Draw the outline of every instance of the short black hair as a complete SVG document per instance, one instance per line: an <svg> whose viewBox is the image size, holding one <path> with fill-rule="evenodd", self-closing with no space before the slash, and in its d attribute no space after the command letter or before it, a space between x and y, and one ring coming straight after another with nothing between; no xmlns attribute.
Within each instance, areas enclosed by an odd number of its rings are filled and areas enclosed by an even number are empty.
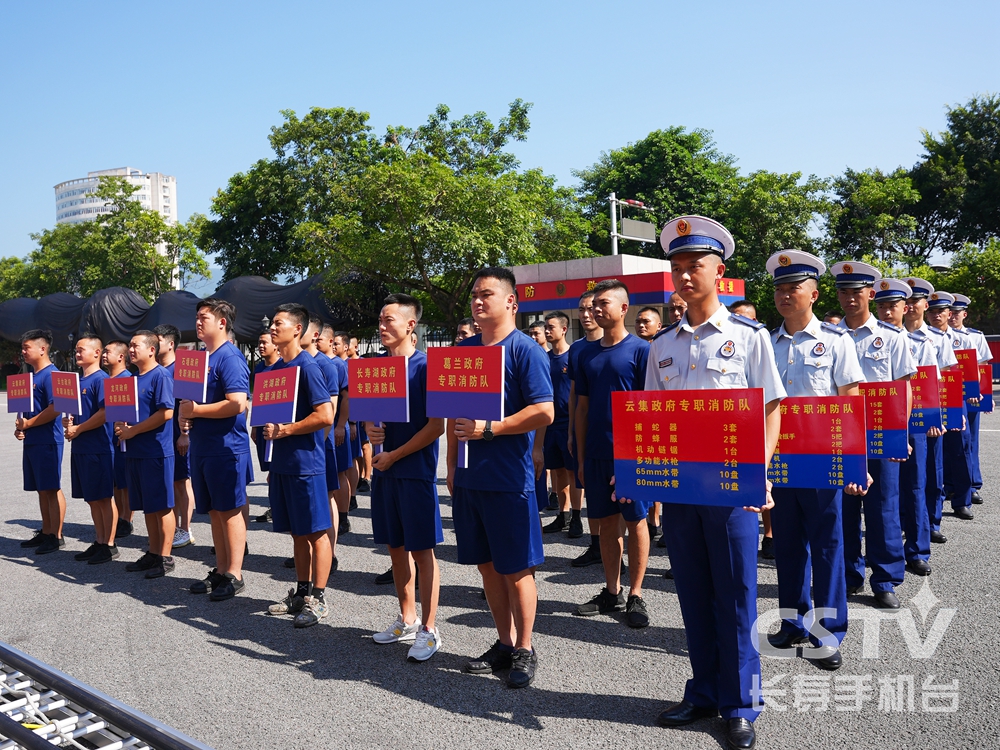
<svg viewBox="0 0 1000 750"><path fill-rule="evenodd" d="M31 329L22 334L20 341L22 345L27 342L31 341L44 340L48 348L51 348L53 337L52 331L48 329Z"/></svg>
<svg viewBox="0 0 1000 750"><path fill-rule="evenodd" d="M88 332L83 334L77 339L77 343L88 340L98 342L98 348L103 349L103 342L99 336L92 333Z"/></svg>
<svg viewBox="0 0 1000 750"><path fill-rule="evenodd" d="M179 330L176 326L169 324L162 324L152 329L154 334L165 339L171 340L175 346L181 342L181 335Z"/></svg>
<svg viewBox="0 0 1000 750"><path fill-rule="evenodd" d="M756 311L756 307L754 303L747 299L741 299L728 304L730 309L743 306L748 306L753 307Z"/></svg>
<svg viewBox="0 0 1000 750"><path fill-rule="evenodd" d="M351 336L349 332L343 331L336 331L334 335L334 340L340 340L344 345L349 346Z"/></svg>
<svg viewBox="0 0 1000 750"><path fill-rule="evenodd" d="M458 322L457 327L460 328L464 326L467 326L474 329L475 322L472 317L467 317L462 319Z"/></svg>
<svg viewBox="0 0 1000 750"><path fill-rule="evenodd" d="M568 329L569 325L569 317L564 313L560 311L555 311L549 313L545 315L544 320L547 321L555 319L558 319L563 326L563 327Z"/></svg>
<svg viewBox="0 0 1000 750"><path fill-rule="evenodd" d="M414 296L403 293L394 293L388 295L383 302L383 306L394 304L404 307L408 307L412 309L414 319L419 322L422 315L422 304L419 299Z"/></svg>
<svg viewBox="0 0 1000 750"><path fill-rule="evenodd" d="M116 351L118 355L126 355L128 350L128 343L121 340L111 340L105 347L106 351Z"/></svg>
<svg viewBox="0 0 1000 750"><path fill-rule="evenodd" d="M318 332L322 333L323 325L323 321L318 315L314 313L310 313L308 319L309 327L315 326Z"/></svg>
<svg viewBox="0 0 1000 750"><path fill-rule="evenodd" d="M642 308L638 311L637 315L640 315L646 312L653 312L662 323L662 317L660 311L655 307L651 306L647 306Z"/></svg>
<svg viewBox="0 0 1000 750"><path fill-rule="evenodd" d="M528 325L528 331L535 329L540 329L544 330L544 320L537 320Z"/></svg>
<svg viewBox="0 0 1000 750"><path fill-rule="evenodd" d="M320 331L320 336L325 336L327 331L329 331L329 335L332 340L334 333L334 327L330 324L323 324Z"/></svg>
<svg viewBox="0 0 1000 750"><path fill-rule="evenodd" d="M152 330L144 329L134 332L133 337L142 337L145 346L154 348L154 354L159 355L159 340L157 335Z"/></svg>
<svg viewBox="0 0 1000 750"><path fill-rule="evenodd" d="M272 318L279 313L284 313L290 317L295 323L301 326L301 331L300 338L305 335L308 329L310 320L310 315L308 309L301 304L293 303L286 303L276 307Z"/></svg>
<svg viewBox="0 0 1000 750"><path fill-rule="evenodd" d="M623 291L628 298L629 292L627 286L621 281L617 279L606 279L595 284L593 291L595 296L607 291Z"/></svg>
<svg viewBox="0 0 1000 750"><path fill-rule="evenodd" d="M472 282L473 286L480 278L491 278L502 282L510 288L510 292L515 295L515 300L517 300L517 288L516 279L513 273L508 268L502 267L487 267L478 271L473 278Z"/></svg>
<svg viewBox="0 0 1000 750"><path fill-rule="evenodd" d="M229 333L232 329L236 316L236 306L227 300L211 297L201 300L196 307L196 313L202 309L207 308L218 318L225 319L226 323L226 332Z"/></svg>

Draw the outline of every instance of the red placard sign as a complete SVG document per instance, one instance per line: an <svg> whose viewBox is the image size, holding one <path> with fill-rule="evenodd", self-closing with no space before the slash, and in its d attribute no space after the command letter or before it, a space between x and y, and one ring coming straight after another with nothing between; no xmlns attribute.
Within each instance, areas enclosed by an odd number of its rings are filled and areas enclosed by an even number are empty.
<svg viewBox="0 0 1000 750"><path fill-rule="evenodd" d="M52 373L52 385L54 406L57 411L65 414L77 416L82 415L82 398L79 374L75 372L57 372Z"/></svg>
<svg viewBox="0 0 1000 750"><path fill-rule="evenodd" d="M29 372L22 374L10 375L7 379L7 403L8 413L16 413L20 414L33 412L34 408L33 400L33 373Z"/></svg>
<svg viewBox="0 0 1000 750"><path fill-rule="evenodd" d="M978 353L973 349L961 349L954 352L962 373L962 378L964 386L963 390L964 398L968 399L979 397L979 389L980 377L978 365Z"/></svg>
<svg viewBox="0 0 1000 750"><path fill-rule="evenodd" d="M859 396L830 396L826 397L794 397L783 399L780 405L781 427L779 441L769 468L768 477L776 487L831 489L854 483L864 486L867 478L867 441L865 435L865 411L863 398Z"/></svg>
<svg viewBox="0 0 1000 750"><path fill-rule="evenodd" d="M940 398L943 417L944 429L963 429L963 407L964 401L962 371L956 367L941 372L940 383Z"/></svg>
<svg viewBox="0 0 1000 750"><path fill-rule="evenodd" d="M865 398L865 418L868 442L868 457L872 459L907 458L909 454L908 443L908 416L906 408L906 383L902 381L890 381L886 382L864 383L860 384L861 395Z"/></svg>
<svg viewBox="0 0 1000 750"><path fill-rule="evenodd" d="M124 422L130 424L138 422L139 415L138 392L138 377L133 376L110 378L104 381L105 405L105 423ZM126 450L126 441L121 439L119 446L124 453Z"/></svg>
<svg viewBox="0 0 1000 750"><path fill-rule="evenodd" d="M177 351L173 374L175 398L179 400L184 399L204 404L207 398L207 386L209 370L209 352L202 350L193 350L183 349Z"/></svg>
<svg viewBox="0 0 1000 750"><path fill-rule="evenodd" d="M910 419L910 431L922 433L932 428L941 429L943 425L943 419L941 408L940 385L937 366L932 365L918 367L917 372L910 381L912 396L912 409Z"/></svg>

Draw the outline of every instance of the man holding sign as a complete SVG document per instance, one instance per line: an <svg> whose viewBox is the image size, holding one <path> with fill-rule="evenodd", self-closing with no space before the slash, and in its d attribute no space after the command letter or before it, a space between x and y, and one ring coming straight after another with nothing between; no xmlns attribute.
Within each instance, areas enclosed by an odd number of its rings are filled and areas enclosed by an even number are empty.
<svg viewBox="0 0 1000 750"><path fill-rule="evenodd" d="M447 466L460 564L477 564L499 638L483 655L467 664L464 671L486 675L509 667L507 685L516 688L526 687L533 681L538 659L531 645L537 598L533 569L544 561L541 531L534 492L535 475L532 457L533 431L554 421L553 395L547 356L535 342L515 327L514 312L517 302L515 276L506 268L485 268L475 275L472 291L472 315L482 332L459 343L459 351L466 346L499 346L505 348L505 419L498 421L462 419L449 420ZM458 441L467 442L468 468L458 468Z"/></svg>
<svg viewBox="0 0 1000 750"><path fill-rule="evenodd" d="M386 299L379 318L380 338L390 357L407 357L409 421L365 422L366 430L374 446L381 446L381 451L373 456L374 469L371 500L373 536L375 543L388 545L400 611L399 618L386 630L373 636L377 644L413 641L407 659L416 662L425 661L438 651L441 643L435 620L440 585L439 569L433 548L443 540L437 489L438 438L444 431L444 419L426 417L427 356L415 348L410 336L421 318L422 307L418 298L405 294L391 294ZM421 620L416 617L414 561L420 578ZM354 402L360 410L365 399L357 398ZM377 365L384 357L364 360Z"/></svg>
<svg viewBox="0 0 1000 750"><path fill-rule="evenodd" d="M756 744L753 722L760 713L760 656L754 645L753 625L757 617L758 511L773 506L768 482L758 507L734 507L663 502L662 522L684 623L693 676L687 683L683 699L657 716L660 726L675 727L720 714L727 723L727 747L750 748ZM714 220L698 216L686 216L670 221L661 232L661 243L671 264L672 283L688 308L679 321L662 329L651 343L644 390L763 388L765 465L770 463L779 436L780 422L779 402L786 394L778 375L768 332L762 324L730 313L718 298L718 288L726 269L724 262L735 250L731 232Z"/></svg>
<svg viewBox="0 0 1000 750"><path fill-rule="evenodd" d="M127 470L128 496L131 511L144 511L148 535L148 549L140 559L125 566L128 572L144 571L148 579L161 577L174 570L175 564L171 553L176 524L173 508L174 449L172 428L169 424L174 411L173 380L164 368L157 363L158 338L151 330L141 330L132 337L129 349L131 361L138 367L138 423L116 422L115 433L123 447Z"/></svg>
<svg viewBox="0 0 1000 750"><path fill-rule="evenodd" d="M199 302L196 312L196 333L208 352L208 377L205 404L183 399L180 403L181 418L190 422L190 466L196 511L209 514L216 556L216 566L204 580L193 583L190 588L191 593L210 593L211 601L223 601L231 598L244 589L242 570L247 530L244 510L247 504L246 481L252 469L246 418L247 395L249 391L249 371L244 355L228 340L236 314L235 306L225 300L209 298Z"/></svg>
<svg viewBox="0 0 1000 750"><path fill-rule="evenodd" d="M71 444L72 497L84 499L90 509L95 528L95 543L74 558L94 565L108 562L120 556L115 541L117 511L114 501L114 476L112 434L113 425L105 421L104 382L109 376L100 368L103 344L96 336L84 335L77 342L75 349L75 362L83 370L80 378L81 412L77 418L64 417L64 436Z"/></svg>
<svg viewBox="0 0 1000 750"><path fill-rule="evenodd" d="M299 368L294 421L282 424L268 423L263 426L262 438L273 441L270 478L268 490L274 532L292 534L297 584L283 600L268 607L271 615L295 614L294 627L303 628L315 625L329 614L324 592L331 569L332 551L327 533L332 525L330 504L326 490L325 431L333 424L334 414L325 378L314 358L301 347L301 340L309 327L309 312L304 306L288 303L276 308L271 324L271 335L281 358L270 371L277 375L287 368Z"/></svg>
<svg viewBox="0 0 1000 750"><path fill-rule="evenodd" d="M968 296L956 293L954 302L951 307L951 318L948 323L952 329L966 335L977 353L977 360L980 365L987 365L992 357L985 335L979 330L966 327L964 322L968 314L968 307L972 300ZM974 402L970 401L968 451L971 465L972 483L971 504L982 504L980 492L983 484L979 458L979 442L980 418L979 398Z"/></svg>
<svg viewBox="0 0 1000 750"><path fill-rule="evenodd" d="M848 626L842 517L843 489L796 488L783 486L772 488L775 506L771 511L780 608L797 611L797 619L783 621L778 633L767 638L775 648L791 648L812 641L813 647L827 646L824 651L812 648L815 663L823 669L837 670L843 661L839 650ZM773 277L775 306L785 321L771 335L777 369L789 397L830 396L859 396L858 384L865 379L854 348L843 329L819 321L812 309L819 297L818 280L827 266L816 256L797 250L784 250L769 257L766 268ZM814 634L808 633L804 618L808 612L829 607L836 615L823 618L825 629L836 638L836 646L831 653L832 644L821 644ZM858 487L850 484L847 491L857 493Z"/></svg>
<svg viewBox="0 0 1000 750"><path fill-rule="evenodd" d="M32 538L21 543L23 548L35 548L35 554L46 554L56 551L65 545L62 534L66 503L61 487L61 472L64 438L57 412L53 403L51 376L55 368L49 357L53 335L47 330L33 329L21 336L21 355L24 362L33 372L33 391L31 395L31 409L18 415L15 425L15 437L23 442L22 472L25 491L38 493L42 522L42 527Z"/></svg>
<svg viewBox="0 0 1000 750"><path fill-rule="evenodd" d="M900 604L894 588L902 583L905 569L899 509L899 459L870 459L868 466L872 481L863 502L859 494L844 498L844 532L847 591L849 596L859 593L864 585L867 561L872 568L871 583L876 603L881 608L898 609ZM867 383L900 381L906 392L905 416L908 422L911 403L908 380L917 372L904 333L892 325L880 321L870 313L870 303L875 297L874 285L882 278L880 272L869 264L851 261L834 264L830 272L835 277L838 297L845 316L837 326L849 331ZM865 517L865 554L862 553L862 509Z"/></svg>

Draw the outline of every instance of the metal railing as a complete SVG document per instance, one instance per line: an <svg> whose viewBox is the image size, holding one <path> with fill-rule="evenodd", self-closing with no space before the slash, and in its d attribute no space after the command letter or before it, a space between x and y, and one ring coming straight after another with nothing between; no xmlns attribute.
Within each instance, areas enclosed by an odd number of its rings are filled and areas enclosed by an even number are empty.
<svg viewBox="0 0 1000 750"><path fill-rule="evenodd" d="M208 746L35 659L5 643L0 643L0 750L23 748L30 750L49 750L53 747L110 750L212 750Z"/></svg>

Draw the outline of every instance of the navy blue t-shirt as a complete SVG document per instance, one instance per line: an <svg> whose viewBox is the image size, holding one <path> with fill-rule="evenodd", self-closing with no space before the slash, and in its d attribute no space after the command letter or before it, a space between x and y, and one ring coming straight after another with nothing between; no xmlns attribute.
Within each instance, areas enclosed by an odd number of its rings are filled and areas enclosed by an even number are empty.
<svg viewBox="0 0 1000 750"><path fill-rule="evenodd" d="M468 447L469 469L456 469L455 485L466 488L502 492L531 493L536 485L531 456L534 436L533 431L524 434L497 436L491 441L478 440L470 441ZM505 347L505 416L512 416L531 404L551 402L553 398L547 353L543 351L536 341L520 331L516 330L496 345ZM482 346L482 335L478 334L459 343L458 346Z"/></svg>
<svg viewBox="0 0 1000 750"><path fill-rule="evenodd" d="M286 437L273 441L271 471L280 474L299 476L320 475L325 474L326 468L324 438L324 430L320 429L311 433ZM295 422L302 421L312 413L316 405L330 403L327 383L322 370L311 354L304 350L289 362L279 361L270 369L276 371L290 367L300 367Z"/></svg>
<svg viewBox="0 0 1000 750"><path fill-rule="evenodd" d="M644 389L649 343L629 333L622 341L611 347L604 347L600 340L585 349L580 361L576 379L576 396L589 398L585 459L614 459L611 393L617 391L640 391Z"/></svg>
<svg viewBox="0 0 1000 750"><path fill-rule="evenodd" d="M589 341L584 337L573 342L570 347L568 352L567 369L567 375L571 382L576 382L580 358L588 345L599 344L599 339L593 342Z"/></svg>
<svg viewBox="0 0 1000 750"><path fill-rule="evenodd" d="M222 419L193 418L190 433L190 453L197 456L230 455L249 453L249 438L247 430L246 410L234 416ZM209 365L206 403L211 404L225 400L227 394L249 392L249 369L245 358L235 345L227 341L209 355Z"/></svg>
<svg viewBox="0 0 1000 750"><path fill-rule="evenodd" d="M569 361L569 350L558 356L552 351L548 351L550 370L550 377L553 385L554 415L554 422L549 428L550 430L559 429L564 430L568 429L568 422L569 416L568 411L571 380L568 373Z"/></svg>
<svg viewBox="0 0 1000 750"><path fill-rule="evenodd" d="M391 451L405 444L427 425L428 419L426 415L426 388L427 358L424 352L417 350L408 359L408 381L409 423L391 422L384 423L385 433L384 450ZM438 458L438 440L435 439L430 445L399 460L386 471L380 473L390 477L431 481L436 481Z"/></svg>
<svg viewBox="0 0 1000 750"><path fill-rule="evenodd" d="M157 365L146 373L138 375L138 401L139 409L138 422L142 422L162 409L174 409L175 402L173 394L173 379L164 367ZM152 430L144 432L127 440L125 456L129 458L157 458L175 455L172 428L169 421Z"/></svg>
<svg viewBox="0 0 1000 750"><path fill-rule="evenodd" d="M55 365L50 365L33 374L33 411L23 414L23 418L34 418L47 408L54 401L51 379L52 373L56 371ZM25 430L24 445L51 445L65 443L60 414L52 422Z"/></svg>
<svg viewBox="0 0 1000 750"><path fill-rule="evenodd" d="M103 370L99 370L80 379L82 414L73 421L78 425L83 423L104 407L104 382L109 376ZM111 454L112 447L113 423L106 422L96 428L78 434L71 442L71 452L78 455L91 454Z"/></svg>

